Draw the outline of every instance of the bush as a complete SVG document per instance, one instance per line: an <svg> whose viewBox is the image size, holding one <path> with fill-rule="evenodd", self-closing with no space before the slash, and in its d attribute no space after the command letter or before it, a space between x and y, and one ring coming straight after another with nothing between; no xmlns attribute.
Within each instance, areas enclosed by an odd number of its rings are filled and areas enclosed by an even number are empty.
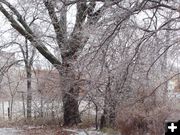
<svg viewBox="0 0 180 135"><path fill-rule="evenodd" d="M148 133L151 135L158 135L163 134L164 130L164 123L166 119L170 112L168 107L164 105L160 107L154 106L149 110L147 112L147 106L144 106L143 104L139 104L133 107L128 107L124 109L118 111L118 112L116 120L116 126L120 131L123 135L143 135Z"/></svg>

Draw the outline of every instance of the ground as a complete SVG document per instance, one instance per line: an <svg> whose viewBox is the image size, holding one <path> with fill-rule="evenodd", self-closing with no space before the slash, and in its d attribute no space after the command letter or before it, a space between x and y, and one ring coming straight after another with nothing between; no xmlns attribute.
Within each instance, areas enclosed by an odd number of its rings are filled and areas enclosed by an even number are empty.
<svg viewBox="0 0 180 135"><path fill-rule="evenodd" d="M0 135L106 135L108 134L104 134L104 133L93 130L85 131L87 130L77 129L62 129L58 128L58 129L53 128L52 130L52 128L36 127L27 127L25 128L21 128L23 129L17 128L0 128Z"/></svg>

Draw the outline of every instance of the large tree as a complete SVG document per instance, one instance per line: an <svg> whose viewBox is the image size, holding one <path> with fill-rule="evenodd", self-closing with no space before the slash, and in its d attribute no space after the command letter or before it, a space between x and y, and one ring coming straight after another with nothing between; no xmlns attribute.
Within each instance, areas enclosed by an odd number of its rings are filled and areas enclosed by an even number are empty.
<svg viewBox="0 0 180 135"><path fill-rule="evenodd" d="M17 21L14 16L10 14L4 5L0 4L0 10L7 18L11 22L11 26L19 32L23 36L30 41L33 46L59 71L61 82L65 83L71 86L66 89L62 90L63 96L64 118L64 125L71 125L76 124L80 122L80 118L78 108L78 87L75 87L74 82L76 76L72 66L77 57L76 54L78 50L82 50L88 38L83 36L83 26L88 25L95 23L98 19L103 8L95 12L94 9L96 4L95 1L91 1L88 5L87 2L77 2L77 8L76 21L74 26L73 31L68 39L66 31L67 31L66 23L67 5L71 5L71 3L63 3L61 10L60 16L59 18L55 9L56 4L55 1L49 0L44 0L43 2L47 10L56 35L56 40L59 47L61 51L62 62L55 57L47 48L40 39L36 35L29 26L26 21L15 7L5 0L0 1L0 2L6 5L17 18ZM87 17L88 17L88 21L85 21ZM67 81L68 78L68 83Z"/></svg>

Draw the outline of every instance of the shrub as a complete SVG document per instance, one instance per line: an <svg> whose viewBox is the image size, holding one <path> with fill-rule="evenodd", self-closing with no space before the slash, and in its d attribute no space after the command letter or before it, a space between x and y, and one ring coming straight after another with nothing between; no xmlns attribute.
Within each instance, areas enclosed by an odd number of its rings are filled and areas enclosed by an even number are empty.
<svg viewBox="0 0 180 135"><path fill-rule="evenodd" d="M120 131L123 135L143 135L148 133L151 135L158 135L163 134L164 130L164 123L170 112L169 109L169 107L165 105L161 106L153 106L150 111L149 109L147 112L147 108L143 104L139 104L133 107L127 107L123 109L119 110L116 119L116 126Z"/></svg>

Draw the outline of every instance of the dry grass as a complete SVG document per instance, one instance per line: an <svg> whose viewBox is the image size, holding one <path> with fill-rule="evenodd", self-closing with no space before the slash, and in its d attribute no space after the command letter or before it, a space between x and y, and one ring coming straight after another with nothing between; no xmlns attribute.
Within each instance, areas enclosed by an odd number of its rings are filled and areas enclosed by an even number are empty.
<svg viewBox="0 0 180 135"><path fill-rule="evenodd" d="M116 126L120 131L123 135L143 135L147 133L148 133L151 135L158 135L163 134L164 130L164 123L170 112L168 107L164 105L162 106L151 107L151 110L147 110L146 106L142 105L144 104L140 104L133 107L129 107L122 109L124 110L119 110L118 115L116 121Z"/></svg>

